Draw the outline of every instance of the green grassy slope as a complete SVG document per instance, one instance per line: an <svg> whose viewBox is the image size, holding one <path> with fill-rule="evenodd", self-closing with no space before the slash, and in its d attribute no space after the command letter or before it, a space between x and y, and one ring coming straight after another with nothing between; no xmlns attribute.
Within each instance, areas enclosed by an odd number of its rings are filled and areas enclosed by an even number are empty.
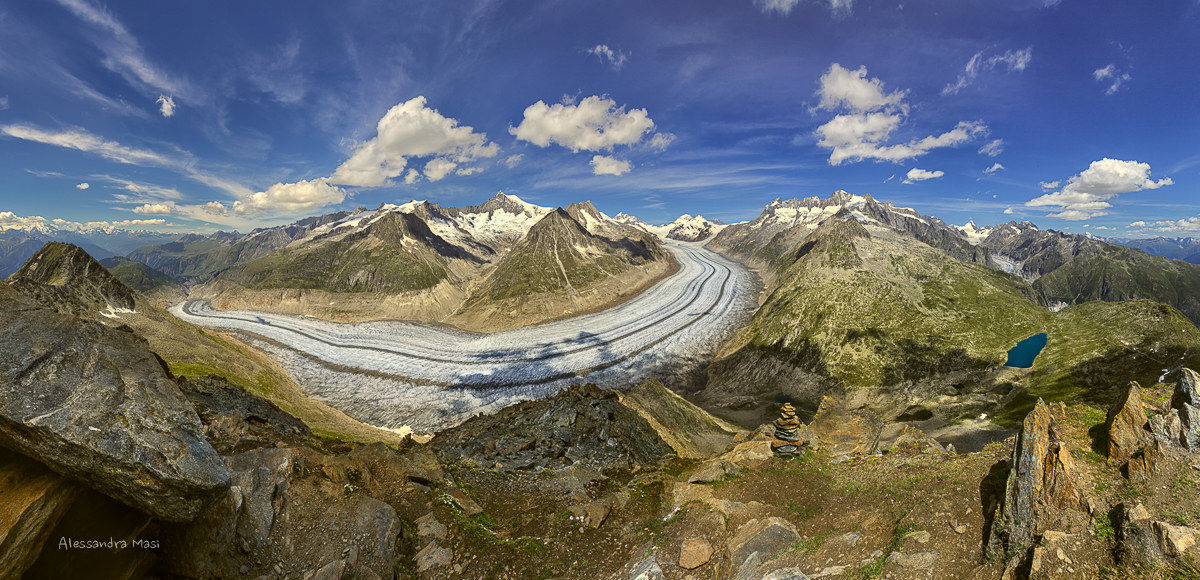
<svg viewBox="0 0 1200 580"><path fill-rule="evenodd" d="M429 232L412 232L412 217L391 212L363 231L339 240L285 248L220 273L219 278L253 289L281 288L290 289L319 289L337 292L400 292L424 289L434 286L448 276L446 258L420 240L418 235Z"/></svg>
<svg viewBox="0 0 1200 580"><path fill-rule="evenodd" d="M119 257L112 257L99 261L111 274L126 285L138 292L145 294L163 287L176 286L180 283L171 276L150 267L142 263Z"/></svg>
<svg viewBox="0 0 1200 580"><path fill-rule="evenodd" d="M900 382L966 366L988 366L1003 363L1005 351L1017 341L1044 329L1050 314L1031 300L1028 286L1017 277L956 260L935 249L896 233L870 234L857 221L828 221L791 255L796 259L779 274L777 286L750 324L748 345L777 350L819 353L817 369L851 387L865 387Z"/></svg>
<svg viewBox="0 0 1200 580"><path fill-rule="evenodd" d="M1172 306L1147 300L1091 301L1054 314L1040 304L1036 290L1019 277L955 259L904 234L835 218L826 222L798 245L780 255L775 287L749 325L713 365L703 398L729 409L748 409L772 397L791 397L809 412L825 394L846 394L863 404L904 404L974 393L1003 406L997 420L1004 425L1020 419L1038 397L1107 405L1130 379L1152 384L1168 369L1200 364L1200 330ZM1049 333L1049 343L1030 371L1002 370L1008 348L1038 331Z"/></svg>

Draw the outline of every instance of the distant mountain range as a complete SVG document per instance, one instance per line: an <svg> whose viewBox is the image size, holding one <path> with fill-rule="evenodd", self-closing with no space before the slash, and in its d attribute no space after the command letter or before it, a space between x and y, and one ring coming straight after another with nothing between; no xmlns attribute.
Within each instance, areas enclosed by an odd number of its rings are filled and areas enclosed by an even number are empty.
<svg viewBox="0 0 1200 580"><path fill-rule="evenodd" d="M710 221L699 215L694 216L687 214L682 215L673 222L658 226L650 225L635 217L625 213L620 213L612 219L618 222L656 235L662 238L688 242L696 242L706 240L719 233L726 225L718 221Z"/></svg>
<svg viewBox="0 0 1200 580"><path fill-rule="evenodd" d="M10 276L30 257L47 242L56 241L75 244L87 251L90 255L98 260L114 256L124 255L143 245L163 243L178 238L179 234L168 234L145 230L130 230L118 228L90 228L78 230L60 229L51 225L40 225L35 227L21 228L9 227L5 229L0 228L0 278Z"/></svg>
<svg viewBox="0 0 1200 580"><path fill-rule="evenodd" d="M1118 238L1108 238L1106 241L1139 249L1148 253L1169 258L1182 260L1195 264L1200 264L1200 238L1190 237L1179 237L1175 238L1161 237L1130 239Z"/></svg>

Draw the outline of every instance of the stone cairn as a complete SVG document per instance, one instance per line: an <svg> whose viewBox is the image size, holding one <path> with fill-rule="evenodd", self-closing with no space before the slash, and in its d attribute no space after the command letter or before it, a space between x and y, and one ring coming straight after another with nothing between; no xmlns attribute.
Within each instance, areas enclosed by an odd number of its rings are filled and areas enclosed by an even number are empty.
<svg viewBox="0 0 1200 580"><path fill-rule="evenodd" d="M779 417L774 422L774 439L771 443L772 451L781 456L789 456L797 454L800 450L800 436L799 431L800 423L793 405L786 402L781 408Z"/></svg>

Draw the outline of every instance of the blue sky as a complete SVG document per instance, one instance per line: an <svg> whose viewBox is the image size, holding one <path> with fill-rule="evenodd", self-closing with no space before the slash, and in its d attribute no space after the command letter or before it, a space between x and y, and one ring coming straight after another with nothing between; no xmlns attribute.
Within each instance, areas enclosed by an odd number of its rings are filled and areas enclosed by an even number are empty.
<svg viewBox="0 0 1200 580"><path fill-rule="evenodd" d="M837 189L870 194L958 223L1028 219L1042 226L1101 235L1200 235L1200 5L1197 0L1087 3L1080 0L981 1L753 0L654 2L290 2L101 3L94 0L0 1L0 224L40 218L176 230L242 229L291 221L301 216L416 198L452 205L477 203L500 189L545 206L589 199L609 214L625 211L657 223L687 212L730 221L752 218L772 198L828 194Z"/></svg>

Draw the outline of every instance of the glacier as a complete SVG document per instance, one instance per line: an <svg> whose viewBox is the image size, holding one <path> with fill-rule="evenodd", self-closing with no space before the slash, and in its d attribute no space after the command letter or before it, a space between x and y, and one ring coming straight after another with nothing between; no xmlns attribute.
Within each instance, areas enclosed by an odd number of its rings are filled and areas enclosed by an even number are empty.
<svg viewBox="0 0 1200 580"><path fill-rule="evenodd" d="M666 242L680 266L679 271L622 304L603 311L497 333L475 334L444 326L400 321L338 323L307 317L248 311L218 311L205 301L188 300L172 307L171 312L182 320L218 330L234 332L278 361L313 398L324 401L361 421L389 429L408 427L417 433L429 433L461 423L474 414L490 412L519 401L549 396L574 384L589 382L611 388L626 388L650 377L666 378L703 364L750 316L756 304L756 279L742 266L696 243Z"/></svg>

